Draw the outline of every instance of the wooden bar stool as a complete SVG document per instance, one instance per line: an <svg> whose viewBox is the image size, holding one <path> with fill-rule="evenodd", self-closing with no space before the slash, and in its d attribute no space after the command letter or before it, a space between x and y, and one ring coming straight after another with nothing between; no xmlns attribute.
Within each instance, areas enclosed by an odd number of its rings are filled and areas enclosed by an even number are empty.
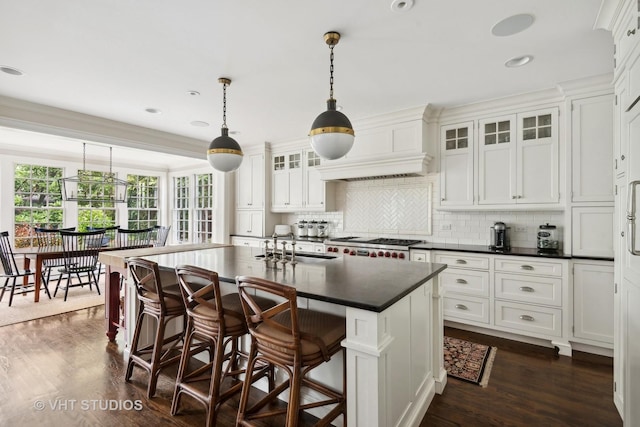
<svg viewBox="0 0 640 427"><path fill-rule="evenodd" d="M179 361L181 356L181 349L179 345L183 338L186 311L180 295L168 293L163 289L158 264L154 262L139 258L132 258L127 261L129 270L136 287L139 304L139 310L132 342L125 380L129 382L135 365L139 366L149 373L147 396L151 398L155 394L158 377L163 368ZM144 318L156 318L156 329L153 344L138 348ZM183 330L169 337L164 337L166 326L171 320L180 318L182 316Z"/></svg>
<svg viewBox="0 0 640 427"><path fill-rule="evenodd" d="M341 342L346 336L346 321L344 317L297 307L297 293L295 288L259 278L240 276L236 278L243 309L247 320L248 329L252 339L246 376L251 377L257 361L275 365L288 374L288 379L277 386L265 396L250 407L249 402L250 395L253 390L252 381L245 380L238 410L237 425L250 426L255 425L253 421L275 416L286 414L286 426L293 427L298 425L299 411L329 405L335 405L316 425L329 425L339 414L344 414L344 425L346 425L346 352L341 346ZM343 350L343 392L337 392L306 376L310 371L324 362L328 362L339 350ZM264 311L255 303L255 292L262 293L283 302ZM308 387L325 396L324 400L301 404L301 387ZM267 406L288 388L289 392L287 409L272 409Z"/></svg>
<svg viewBox="0 0 640 427"><path fill-rule="evenodd" d="M215 426L219 406L230 397L241 391L242 383L240 376L246 372L240 368L239 358L244 358L246 363L247 355L241 351L239 341L248 331L239 296L236 292L222 295L217 273L206 269L187 265L176 266L176 272L187 313L187 322L184 345L171 408L171 415L177 415L181 397L185 394L194 398L205 406L207 417L206 426ZM254 380L267 376L269 380L269 387L273 389L273 366L264 366L259 368L254 375ZM209 363L197 367L194 357L206 350L209 354ZM255 297L254 302L264 309L274 306L275 302L265 298Z"/></svg>

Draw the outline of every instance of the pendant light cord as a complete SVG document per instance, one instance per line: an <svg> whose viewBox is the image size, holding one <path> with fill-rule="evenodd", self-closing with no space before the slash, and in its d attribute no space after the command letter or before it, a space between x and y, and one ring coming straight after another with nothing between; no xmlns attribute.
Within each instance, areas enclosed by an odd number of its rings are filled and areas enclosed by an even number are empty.
<svg viewBox="0 0 640 427"><path fill-rule="evenodd" d="M222 128L227 128L226 121L226 90L227 84L225 83L223 83L223 121Z"/></svg>
<svg viewBox="0 0 640 427"><path fill-rule="evenodd" d="M330 99L333 99L333 83L334 79L333 75L334 67L333 63L334 59L334 55L333 48L334 50L334 45L330 45Z"/></svg>

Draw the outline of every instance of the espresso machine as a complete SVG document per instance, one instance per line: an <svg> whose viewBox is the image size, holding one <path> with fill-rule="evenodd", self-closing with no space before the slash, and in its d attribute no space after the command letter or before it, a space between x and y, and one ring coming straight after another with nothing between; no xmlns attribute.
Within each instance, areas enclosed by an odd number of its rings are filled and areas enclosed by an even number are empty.
<svg viewBox="0 0 640 427"><path fill-rule="evenodd" d="M495 222L490 228L490 244L489 249L497 251L506 251L510 249L510 245L509 234L510 227L507 227L505 223L501 222Z"/></svg>

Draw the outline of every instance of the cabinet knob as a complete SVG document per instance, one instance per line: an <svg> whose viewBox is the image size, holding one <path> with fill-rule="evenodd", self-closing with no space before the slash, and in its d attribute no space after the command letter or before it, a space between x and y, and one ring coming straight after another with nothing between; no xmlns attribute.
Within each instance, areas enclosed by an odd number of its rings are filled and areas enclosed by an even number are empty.
<svg viewBox="0 0 640 427"><path fill-rule="evenodd" d="M621 157L621 161L622 159L624 162L625 158L625 155L623 155L625 154L621 155L620 159Z"/></svg>
<svg viewBox="0 0 640 427"><path fill-rule="evenodd" d="M524 197L522 195L518 195L517 198L520 199Z"/></svg>
<svg viewBox="0 0 640 427"><path fill-rule="evenodd" d="M514 195L510 198L515 199L518 197Z"/></svg>
<svg viewBox="0 0 640 427"><path fill-rule="evenodd" d="M522 315L518 317L522 320L529 321L533 321L535 320L533 316L527 315Z"/></svg>
<svg viewBox="0 0 640 427"><path fill-rule="evenodd" d="M635 34L636 32L635 28L631 30L628 30L627 32L627 36L630 36Z"/></svg>
<svg viewBox="0 0 640 427"><path fill-rule="evenodd" d="M252 203L249 203L246 205L251 206L252 206Z"/></svg>
<svg viewBox="0 0 640 427"><path fill-rule="evenodd" d="M466 305L460 304L456 304L455 307L457 309L464 310L468 310L468 307Z"/></svg>
<svg viewBox="0 0 640 427"><path fill-rule="evenodd" d="M620 235L621 233L621 237L624 237L624 231L621 231Z"/></svg>
<svg viewBox="0 0 640 427"><path fill-rule="evenodd" d="M529 271L534 270L534 269L535 268L530 265L522 265L519 267L523 270L525 270Z"/></svg>
<svg viewBox="0 0 640 427"><path fill-rule="evenodd" d="M445 201L445 200L444 196L442 199L441 197L441 201Z"/></svg>

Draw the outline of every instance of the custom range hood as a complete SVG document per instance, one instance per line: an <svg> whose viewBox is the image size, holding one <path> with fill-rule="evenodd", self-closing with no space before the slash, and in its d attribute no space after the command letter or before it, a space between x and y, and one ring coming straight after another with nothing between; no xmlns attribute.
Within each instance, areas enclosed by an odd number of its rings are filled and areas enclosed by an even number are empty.
<svg viewBox="0 0 640 427"><path fill-rule="evenodd" d="M388 178L406 177L411 176L423 176L427 174L427 167L432 157L426 153L409 154L395 155L389 154L358 159L354 161L344 160L346 161L325 162L325 164L317 167L319 173L322 180L346 180L344 181Z"/></svg>
<svg viewBox="0 0 640 427"><path fill-rule="evenodd" d="M356 136L353 147L343 159L324 161L316 168L322 180L357 180L427 175L428 166L437 150L438 133L437 118L438 111L427 106L423 106L354 122Z"/></svg>

